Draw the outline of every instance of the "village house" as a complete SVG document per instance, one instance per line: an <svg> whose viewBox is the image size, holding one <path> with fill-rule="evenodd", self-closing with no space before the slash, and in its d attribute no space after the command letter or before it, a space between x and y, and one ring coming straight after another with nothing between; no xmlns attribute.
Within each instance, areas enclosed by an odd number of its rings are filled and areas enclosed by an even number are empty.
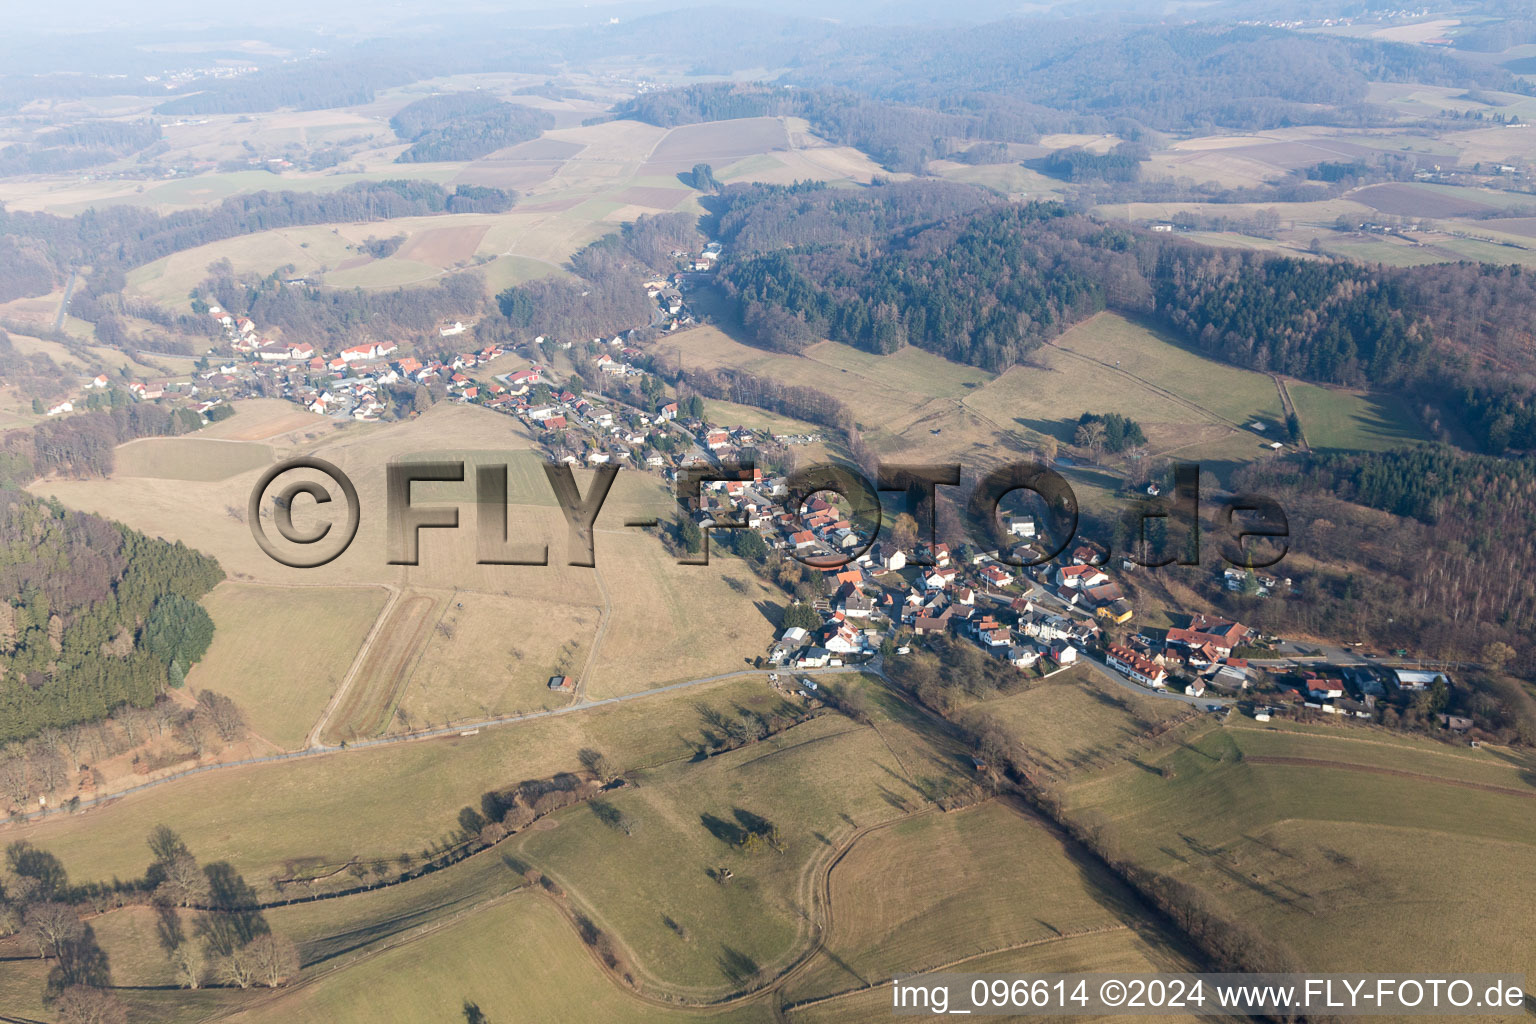
<svg viewBox="0 0 1536 1024"><path fill-rule="evenodd" d="M1106 662L1108 666L1144 686L1155 689L1163 689L1166 685L1166 672L1163 666L1124 646L1112 645L1106 653Z"/></svg>
<svg viewBox="0 0 1536 1024"><path fill-rule="evenodd" d="M1005 657L1009 664L1021 669L1026 669L1033 666L1039 659L1040 655L1038 651L1029 647L1018 646L1009 648Z"/></svg>
<svg viewBox="0 0 1536 1024"><path fill-rule="evenodd" d="M398 345L387 342L365 344L343 349L338 356L345 363L378 359L397 351Z"/></svg>
<svg viewBox="0 0 1536 1024"><path fill-rule="evenodd" d="M1414 691L1428 690L1434 683L1440 682L1448 687L1451 683L1449 675L1443 672L1426 670L1392 669L1393 680L1399 689Z"/></svg>
<svg viewBox="0 0 1536 1024"><path fill-rule="evenodd" d="M958 574L957 570L950 568L930 568L923 574L923 586L929 590L944 590L954 581Z"/></svg>
<svg viewBox="0 0 1536 1024"><path fill-rule="evenodd" d="M1064 667L1075 664L1079 653L1077 648L1063 641L1056 641L1049 645L1047 653L1050 658L1060 666Z"/></svg>
<svg viewBox="0 0 1536 1024"><path fill-rule="evenodd" d="M1241 667L1235 666L1229 663L1218 668L1210 680L1211 685L1219 689L1238 691L1246 690L1249 686L1249 679L1245 670Z"/></svg>
<svg viewBox="0 0 1536 1024"><path fill-rule="evenodd" d="M980 574L985 581L995 587L1002 588L1012 583L1014 579L1013 575L999 565L990 564L982 567Z"/></svg>
<svg viewBox="0 0 1536 1024"><path fill-rule="evenodd" d="M1059 568L1057 575L1058 587L1071 590L1087 590L1109 582L1109 577L1099 568L1089 565L1078 564Z"/></svg>
<svg viewBox="0 0 1536 1024"><path fill-rule="evenodd" d="M1188 627L1170 629L1165 636L1166 646L1183 648L1207 662L1227 658L1249 633L1248 627L1235 622L1201 614L1193 617Z"/></svg>
<svg viewBox="0 0 1536 1024"><path fill-rule="evenodd" d="M1122 599L1118 599L1096 609L1096 615L1116 624L1122 624L1131 620L1135 611L1128 601Z"/></svg>

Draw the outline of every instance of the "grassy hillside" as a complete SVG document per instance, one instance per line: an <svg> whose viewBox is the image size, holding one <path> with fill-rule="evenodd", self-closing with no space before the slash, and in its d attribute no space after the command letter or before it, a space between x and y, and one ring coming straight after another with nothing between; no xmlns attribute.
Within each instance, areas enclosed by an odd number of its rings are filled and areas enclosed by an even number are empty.
<svg viewBox="0 0 1536 1024"><path fill-rule="evenodd" d="M1536 967L1536 952L1519 909L1535 898L1536 796L1527 755L1501 751L1469 751L1362 730L1268 730L1242 725L1213 729L1150 760L1153 772L1129 763L1088 777L1067 788L1071 813L1101 815L1125 849L1146 866L1201 886L1266 934L1290 945L1308 966L1338 970L1408 971L1418 969L1468 970L1495 963L1520 972ZM1459 866L1479 864L1475 882Z"/></svg>

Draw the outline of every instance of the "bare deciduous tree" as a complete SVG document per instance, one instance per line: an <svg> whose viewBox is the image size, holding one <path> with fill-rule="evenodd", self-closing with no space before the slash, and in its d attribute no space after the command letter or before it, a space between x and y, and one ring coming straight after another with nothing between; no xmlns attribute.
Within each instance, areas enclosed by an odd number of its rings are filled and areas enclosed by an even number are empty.
<svg viewBox="0 0 1536 1024"><path fill-rule="evenodd" d="M16 804L24 804L31 795L31 777L25 758L17 754L10 754L0 758L0 790Z"/></svg>
<svg viewBox="0 0 1536 1024"><path fill-rule="evenodd" d="M197 714L204 716L225 742L232 742L242 735L246 726L243 714L232 699L214 692L205 690L199 694Z"/></svg>
<svg viewBox="0 0 1536 1024"><path fill-rule="evenodd" d="M1106 426L1101 422L1094 420L1080 425L1074 435L1074 444L1080 447L1088 449L1096 462L1102 452L1105 444L1106 436Z"/></svg>
<svg viewBox="0 0 1536 1024"><path fill-rule="evenodd" d="M244 946L236 946L226 955L219 958L218 965L218 973L221 979L242 989L248 989L256 982L258 975L258 960L251 948Z"/></svg>
<svg viewBox="0 0 1536 1024"><path fill-rule="evenodd" d="M77 985L64 990L56 1004L61 1024L125 1024L127 1018L126 1009L114 993L83 985Z"/></svg>
<svg viewBox="0 0 1536 1024"><path fill-rule="evenodd" d="M55 743L47 742L41 735L28 746L28 766L33 778L44 792L50 794L57 790L68 779L69 765ZM53 735L58 736L56 729Z"/></svg>
<svg viewBox="0 0 1536 1024"><path fill-rule="evenodd" d="M195 757L200 758L211 748L216 730L205 715L193 714L184 718L177 728L177 735L188 747Z"/></svg>
<svg viewBox="0 0 1536 1024"><path fill-rule="evenodd" d="M609 759L601 752L592 748L583 748L578 753L578 757L584 767L605 784L611 781L619 775L618 771Z"/></svg>
<svg viewBox="0 0 1536 1024"><path fill-rule="evenodd" d="M53 901L48 901L29 908L25 914L23 932L27 939L39 949L39 959L51 955L58 956L65 943L81 934L83 927L74 908L66 904Z"/></svg>
<svg viewBox="0 0 1536 1024"><path fill-rule="evenodd" d="M157 737L163 735L167 729L171 728L182 720L184 713L181 707L175 702L167 698L162 698L156 702L151 712L151 719L155 727Z"/></svg>
<svg viewBox="0 0 1536 1024"><path fill-rule="evenodd" d="M205 951L199 942L181 942L169 954L176 976L178 984L187 989L196 989L200 987L205 977L207 968Z"/></svg>
<svg viewBox="0 0 1536 1024"><path fill-rule="evenodd" d="M255 959L256 976L259 983L275 989L289 981L299 972L300 963L296 947L292 941L283 936L273 934L269 932L254 939L247 949Z"/></svg>
<svg viewBox="0 0 1536 1024"><path fill-rule="evenodd" d="M163 863L164 879L156 889L155 894L158 900L172 906L185 907L206 901L210 892L206 876L191 854L181 851Z"/></svg>

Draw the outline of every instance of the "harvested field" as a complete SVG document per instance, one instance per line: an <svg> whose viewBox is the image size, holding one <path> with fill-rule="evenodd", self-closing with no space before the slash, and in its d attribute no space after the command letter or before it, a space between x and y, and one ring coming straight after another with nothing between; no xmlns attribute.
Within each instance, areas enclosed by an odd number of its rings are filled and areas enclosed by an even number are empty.
<svg viewBox="0 0 1536 1024"><path fill-rule="evenodd" d="M1366 187L1353 193L1351 198L1383 213L1402 216L1441 218L1471 215L1488 211L1489 204L1478 202L1469 197L1464 198L1433 191L1413 184L1401 183L1390 183Z"/></svg>
<svg viewBox="0 0 1536 1024"><path fill-rule="evenodd" d="M783 119L774 117L756 117L710 122L673 128L650 154L648 164L690 166L695 162L738 158L790 146Z"/></svg>
<svg viewBox="0 0 1536 1024"><path fill-rule="evenodd" d="M260 441L276 439L281 435L296 434L301 431L323 432L328 433L338 428L338 421L299 408L291 402L279 399L247 399L232 403L237 412L235 416L203 428L197 435L202 438L218 438L237 441Z"/></svg>
<svg viewBox="0 0 1536 1024"><path fill-rule="evenodd" d="M203 600L216 626L214 641L204 659L189 672L188 684L198 690L209 689L233 698L243 710L254 732L284 749L298 749L346 673L386 600L383 588L353 587L310 587L286 588L225 582Z"/></svg>
<svg viewBox="0 0 1536 1024"><path fill-rule="evenodd" d="M1497 961L1528 972L1535 954L1520 910L1532 901L1533 840L1529 757L1519 748L1470 750L1370 730L1323 726L1264 728L1241 722L1230 728L1216 728L1144 759L1156 772L1129 763L1088 776L1070 787L1068 800L1078 813L1103 813L1133 862L1201 887L1216 901L1266 934L1293 947L1303 960L1329 963L1332 969L1399 971L1454 968ZM1444 881L1463 863L1479 863L1484 885L1446 887ZM1420 870L1406 874L1393 867L1410 848ZM1400 939L1384 946L1371 937L1391 933Z"/></svg>
<svg viewBox="0 0 1536 1024"><path fill-rule="evenodd" d="M899 972L935 969L958 960L1043 945L1040 970L1070 970L1075 958L1053 961L1049 950L1060 940L1117 933L1140 924L1133 895L1101 866L1087 861L1038 818L1009 802L995 800L956 813L916 815L863 835L831 869L829 883L832 924L826 941L827 955L816 958L791 987L791 1003L875 984ZM1178 954L1149 927L1144 936L1160 947L1152 962L1179 960Z"/></svg>
<svg viewBox="0 0 1536 1024"><path fill-rule="evenodd" d="M245 1024L287 1024L294 1021L326 1021L335 1024L395 1024L462 1019L459 1006L472 1001L492 1021L623 1021L632 1024L659 1024L686 1020L709 1024L767 1024L775 1018L765 1004L752 1004L710 1012L675 1009L634 998L604 975L555 901L528 894L484 904L447 929L428 931L416 941L377 946L377 954L332 974L319 967L313 984L295 986L261 1001L254 1000L232 1020Z"/></svg>
<svg viewBox="0 0 1536 1024"><path fill-rule="evenodd" d="M562 161L510 160L499 160L487 158L469 164L452 179L450 185L467 184L521 190L525 191L552 178L563 166Z"/></svg>
<svg viewBox="0 0 1536 1024"><path fill-rule="evenodd" d="M420 663L412 675L393 728L408 729L428 723L470 721L561 706L572 702L568 694L548 690L547 681L553 675L579 676L601 617L599 608L540 597L463 593L456 595L433 630Z"/></svg>
<svg viewBox="0 0 1536 1024"><path fill-rule="evenodd" d="M693 194L687 189L646 186L633 186L613 196L616 201L631 205L646 206L662 210L671 210Z"/></svg>
<svg viewBox="0 0 1536 1024"><path fill-rule="evenodd" d="M540 137L493 152L483 159L491 161L562 161L576 155L586 148L584 144L568 140Z"/></svg>
<svg viewBox="0 0 1536 1024"><path fill-rule="evenodd" d="M399 258L446 268L473 257L488 228L488 224L470 225L430 229L416 234L397 253Z"/></svg>
<svg viewBox="0 0 1536 1024"><path fill-rule="evenodd" d="M1518 217L1480 222L1482 226L1489 230L1529 237L1536 238L1536 217Z"/></svg>
<svg viewBox="0 0 1536 1024"><path fill-rule="evenodd" d="M438 612L441 600L432 596L418 594L402 596L377 634L345 696L334 712L323 736L326 742L334 743L378 735L387 726L422 651Z"/></svg>
<svg viewBox="0 0 1536 1024"><path fill-rule="evenodd" d="M120 446L116 451L115 476L156 478L165 480L218 481L270 464L273 460L273 450L266 445L238 443L224 440L189 437L172 438L157 437L136 440Z"/></svg>
<svg viewBox="0 0 1536 1024"><path fill-rule="evenodd" d="M1413 780L1428 785L1444 785L1455 786L1525 799L1536 799L1536 789L1527 788L1521 789L1392 768L1347 762L1301 757L1246 755L1248 763L1331 769L1378 774Z"/></svg>

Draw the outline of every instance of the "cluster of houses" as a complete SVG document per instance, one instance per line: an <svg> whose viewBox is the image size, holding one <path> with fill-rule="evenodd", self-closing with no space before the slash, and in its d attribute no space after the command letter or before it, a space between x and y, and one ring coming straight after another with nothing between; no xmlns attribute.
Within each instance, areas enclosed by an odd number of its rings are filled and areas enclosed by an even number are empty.
<svg viewBox="0 0 1536 1024"><path fill-rule="evenodd" d="M1169 629L1160 641L1139 634L1126 645L1111 645L1106 652L1106 663L1111 668L1135 682L1154 690L1161 690L1172 686L1175 671L1183 681L1184 692L1193 696L1202 696L1208 687L1233 692L1247 690L1251 682L1247 659L1233 657L1234 652L1252 634L1250 628L1238 622L1209 615L1197 614L1190 617L1189 625Z"/></svg>
<svg viewBox="0 0 1536 1024"><path fill-rule="evenodd" d="M946 544L920 545L912 554L883 541L838 568L824 570L827 599L818 605L824 620L820 630L788 629L773 648L770 660L799 667L815 667L875 652L888 634L902 629L917 637L946 636L969 643L1017 668L1028 669L1045 660L1061 668L1075 663L1081 651L1101 643L1101 620L1123 621L1131 617L1120 591L1102 591L1109 579L1099 570L1078 572L1082 565L1058 567L1054 602L1032 597L1035 580L1048 581L1051 571L1044 566L1030 571L1037 579L1032 581L998 558L998 552L980 552L961 562ZM769 545L802 557L845 555L862 544L860 534L838 508L814 496L797 518L773 505L772 498L782 492L782 482L770 479L757 484L725 484L726 493L735 498L740 521L763 532ZM1098 599L1083 600L1083 590L1099 590ZM1093 552L1079 549L1076 558L1092 559ZM1089 614L1088 606L1110 612Z"/></svg>
<svg viewBox="0 0 1536 1024"><path fill-rule="evenodd" d="M480 386L467 372L503 354L501 347L493 345L439 359L422 360L409 356L399 356L399 345L388 341L372 341L350 346L332 354L320 352L312 343L302 341L280 342L261 337L256 325L247 317L237 317L215 306L207 313L223 328L232 350L245 360L232 360L197 375L191 386L227 398L258 394L279 395L318 414L367 421L379 419L386 407L379 394L383 387L404 383L425 384L441 380L453 401L470 402L480 396ZM131 385L137 399L151 400L161 397L160 390L148 385ZM463 333L468 328L461 322L439 330L440 336L449 337Z"/></svg>
<svg viewBox="0 0 1536 1024"><path fill-rule="evenodd" d="M406 381L421 384L440 379L454 401L479 403L520 417L542 429L556 431L586 426L594 442L585 460L594 464L635 456L649 422L634 423L624 438L612 413L573 395L537 406L527 401L528 385L539 383L543 372L536 366L519 379L497 378L495 384L477 381L467 372L502 353L496 345L448 359L424 361L411 357L395 358L399 347L391 342L369 342L324 354L309 342L274 341L264 337L251 319L212 305L206 313L221 330L234 352L247 358L202 375L200 387L228 398L254 394L278 394L320 414L364 420L378 419L386 407L379 395L379 388ZM671 330L694 323L681 294L691 283L689 274L713 271L722 251L720 243L709 243L698 255L678 249L672 255L679 270L643 285L658 307L652 324ZM642 374L633 361L643 353L630 344L632 332L625 331L609 339L593 339L600 350L594 361L600 373L617 377ZM473 325L458 321L437 330L443 340L466 334ZM554 451L551 456L564 461L583 461L570 452ZM136 397L147 399L161 397L142 388ZM68 412L74 407L65 402L49 414ZM571 341L553 343L562 350L573 348ZM661 464L654 456L647 461L655 469Z"/></svg>
<svg viewBox="0 0 1536 1024"><path fill-rule="evenodd" d="M1261 720L1303 708L1330 714L1368 719L1375 717L1378 702L1409 698L1438 684L1448 688L1453 685L1451 677L1445 671L1402 667L1357 665L1339 666L1318 665L1301 671L1265 696L1270 705L1258 709L1255 716ZM1465 732L1473 726L1472 720L1461 716L1441 714L1439 719L1449 730Z"/></svg>

